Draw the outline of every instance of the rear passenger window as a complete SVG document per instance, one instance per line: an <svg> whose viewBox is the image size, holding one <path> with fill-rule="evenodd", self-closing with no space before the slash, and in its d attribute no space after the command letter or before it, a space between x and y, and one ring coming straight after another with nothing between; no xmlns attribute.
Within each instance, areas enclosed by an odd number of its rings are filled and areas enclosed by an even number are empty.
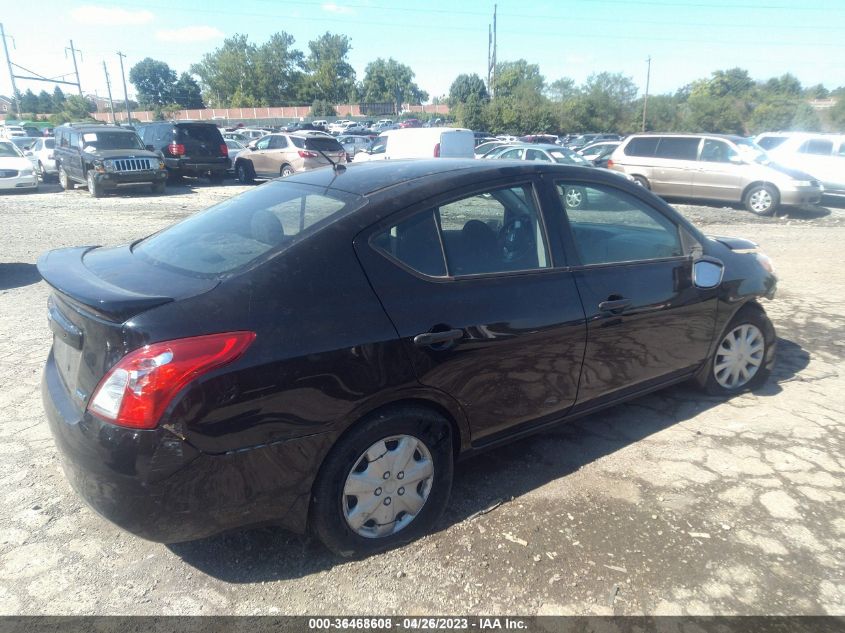
<svg viewBox="0 0 845 633"><path fill-rule="evenodd" d="M811 139L802 144L799 149L799 153L813 154L818 155L831 155L833 151L833 142L828 140L816 139Z"/></svg>
<svg viewBox="0 0 845 633"><path fill-rule="evenodd" d="M500 159L509 159L522 160L525 150L521 148L512 149L505 152L500 155Z"/></svg>
<svg viewBox="0 0 845 633"><path fill-rule="evenodd" d="M396 259L417 271L434 276L462 276L548 268L550 264L546 245L531 187L526 185L499 189L457 200L419 214L392 227L375 238L375 245ZM445 250L445 269L443 255Z"/></svg>
<svg viewBox="0 0 845 633"><path fill-rule="evenodd" d="M539 150L529 149L527 151L526 160L538 160L542 161L551 162L551 160L544 152Z"/></svg>
<svg viewBox="0 0 845 633"><path fill-rule="evenodd" d="M625 146L624 153L629 156L648 157L654 156L656 151L659 140L659 137L643 137L639 138L634 138Z"/></svg>
<svg viewBox="0 0 845 633"><path fill-rule="evenodd" d="M657 147L656 157L668 159L696 160L699 143L699 138L667 137L661 138Z"/></svg>
<svg viewBox="0 0 845 633"><path fill-rule="evenodd" d="M556 183L557 188L567 215L574 242L581 262L586 265L606 264L657 259L680 256L684 254L677 226L655 209L622 191L599 185L584 186L566 183Z"/></svg>

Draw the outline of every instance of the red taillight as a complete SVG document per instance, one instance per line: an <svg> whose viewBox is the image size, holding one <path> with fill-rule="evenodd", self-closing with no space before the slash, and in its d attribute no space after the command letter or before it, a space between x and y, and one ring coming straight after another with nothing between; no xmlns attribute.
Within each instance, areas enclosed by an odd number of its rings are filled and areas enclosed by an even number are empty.
<svg viewBox="0 0 845 633"><path fill-rule="evenodd" d="M101 419L120 426L141 429L151 429L156 427L162 415L179 391L196 378L235 360L245 352L256 336L253 332L239 331L186 338L151 344L130 353L120 360L102 379L88 405L88 410Z"/></svg>
<svg viewBox="0 0 845 633"><path fill-rule="evenodd" d="M607 164L607 168L612 168L614 165L613 161L610 159L608 159Z"/></svg>
<svg viewBox="0 0 845 633"><path fill-rule="evenodd" d="M316 158L320 156L317 152L305 150L299 150L298 155L303 158Z"/></svg>
<svg viewBox="0 0 845 633"><path fill-rule="evenodd" d="M221 144L220 147L220 151L222 155L228 157L229 152L228 151L228 146L225 144Z"/></svg>
<svg viewBox="0 0 845 633"><path fill-rule="evenodd" d="M185 147L183 144L179 144L175 142L169 143L168 149L169 153L174 156L181 156L185 154Z"/></svg>
<svg viewBox="0 0 845 633"><path fill-rule="evenodd" d="M440 143L437 143L434 148L434 151L433 156L436 157L440 157Z"/></svg>

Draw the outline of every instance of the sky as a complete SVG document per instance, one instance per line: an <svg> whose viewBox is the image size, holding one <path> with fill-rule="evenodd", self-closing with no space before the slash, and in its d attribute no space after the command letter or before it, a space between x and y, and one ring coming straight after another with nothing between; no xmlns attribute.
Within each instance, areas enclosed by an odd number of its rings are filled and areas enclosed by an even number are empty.
<svg viewBox="0 0 845 633"><path fill-rule="evenodd" d="M293 35L298 49L306 51L308 41L327 31L349 35L352 47L349 60L361 80L367 63L378 57L391 57L413 68L418 85L433 97L447 94L452 80L461 72L487 76L488 26L492 21L494 1L475 0L432 0L405 2L382 0L297 0L291 4L276 0L112 0L100 3L68 0L37 0L37 11L21 2L7 3L1 15L12 63L51 79L65 74L72 80L73 64L69 54L70 39L81 53L77 60L83 92L106 95L103 61L107 66L115 99L123 95L117 51L123 51L126 72L145 56L164 61L180 73L235 33L245 33L257 44L281 29ZM652 57L650 94L669 93L720 68L743 67L757 80L792 72L806 86L822 83L829 89L845 85L845 0L499 0L497 13L498 61L523 59L537 64L548 82L568 76L580 84L592 73L606 71L628 75L644 92L648 57ZM17 79L18 89L53 92L54 84ZM0 95L12 92L5 59L0 71ZM62 86L66 92L76 91L75 86ZM30 74L17 67L14 74ZM135 88L128 84L131 99Z"/></svg>

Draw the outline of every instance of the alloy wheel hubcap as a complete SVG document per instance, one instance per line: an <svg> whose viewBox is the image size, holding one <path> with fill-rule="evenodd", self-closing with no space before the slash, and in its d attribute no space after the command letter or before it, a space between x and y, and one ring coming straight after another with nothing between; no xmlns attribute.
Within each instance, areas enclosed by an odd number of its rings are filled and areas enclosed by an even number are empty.
<svg viewBox="0 0 845 633"><path fill-rule="evenodd" d="M428 449L422 441L410 435L397 435L385 438L373 444L357 460L344 482L342 505L344 517L349 527L360 536L367 538L379 538L392 535L407 527L421 511L431 491L434 474L433 460Z"/></svg>
<svg viewBox="0 0 845 633"><path fill-rule="evenodd" d="M763 360L765 349L765 343L763 335L759 328L751 324L744 324L735 328L724 337L717 350L713 368L716 381L722 387L728 389L736 389L748 383L758 372Z"/></svg>
<svg viewBox="0 0 845 633"><path fill-rule="evenodd" d="M571 189L566 192L566 202L568 207L573 208L580 206L582 199L582 195L580 191L573 189Z"/></svg>
<svg viewBox="0 0 845 633"><path fill-rule="evenodd" d="M753 209L758 212L765 212L772 206L772 196L765 190L758 190L751 195L750 200L750 204Z"/></svg>

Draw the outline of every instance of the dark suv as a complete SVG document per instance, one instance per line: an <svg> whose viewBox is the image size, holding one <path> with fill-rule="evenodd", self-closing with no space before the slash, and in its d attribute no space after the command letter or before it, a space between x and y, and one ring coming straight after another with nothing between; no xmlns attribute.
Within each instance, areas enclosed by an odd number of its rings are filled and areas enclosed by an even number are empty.
<svg viewBox="0 0 845 633"><path fill-rule="evenodd" d="M54 155L60 183L64 190L73 189L77 183L86 184L92 197L101 197L105 191L125 185L150 184L154 193L164 193L167 174L162 157L157 153L146 148L133 130L110 125L96 124L66 124L55 129L55 142Z"/></svg>
<svg viewBox="0 0 845 633"><path fill-rule="evenodd" d="M230 165L227 146L218 128L214 124L198 122L174 122L170 121L147 124L138 127L138 133L146 145L162 152L167 169L173 180L184 176L208 176L213 184L222 182Z"/></svg>

